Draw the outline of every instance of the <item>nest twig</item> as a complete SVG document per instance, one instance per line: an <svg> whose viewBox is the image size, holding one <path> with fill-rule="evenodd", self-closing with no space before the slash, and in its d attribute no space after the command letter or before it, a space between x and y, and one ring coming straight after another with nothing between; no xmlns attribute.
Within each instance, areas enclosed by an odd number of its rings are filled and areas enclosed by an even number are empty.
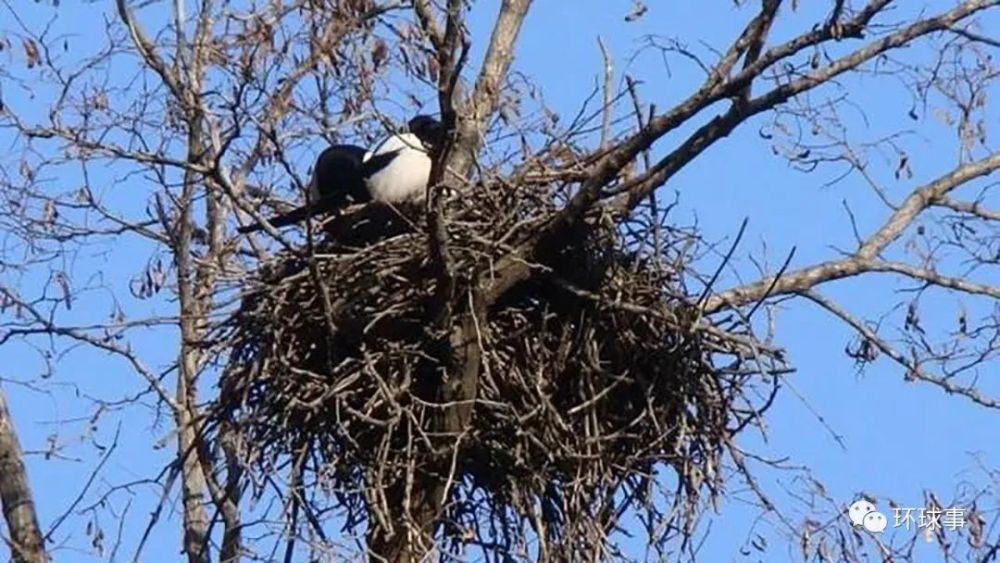
<svg viewBox="0 0 1000 563"><path fill-rule="evenodd" d="M540 538L543 551L570 558L602 551L624 506L642 507L663 517L669 512L649 499L659 469L670 466L678 476L677 498L690 505L705 491L718 492L721 460L731 435L757 415L746 392L756 370L740 368L762 352L747 335L735 335L702 319L681 283L682 273L640 256L619 229L600 219L582 224L566 243L538 258L534 275L494 303L479 328L480 374L471 426L460 436L435 436L429 421L447 407L436 400L440 376L428 366L441 339L426 328L434 285L421 210L393 210L371 205L365 213L337 218L327 229L327 237L306 255L282 255L265 268L229 327L231 354L216 415L234 423L243 437L245 464L263 473L296 456L346 513L348 526L368 520L394 526L385 489L413 468L418 452L450 450L452 487L442 534L450 546L480 543L515 551L529 533ZM450 203L447 227L456 272L483 273L557 209L550 194L484 189L483 194ZM725 355L733 361L724 368L717 367ZM387 236L386 221L396 221Z"/></svg>

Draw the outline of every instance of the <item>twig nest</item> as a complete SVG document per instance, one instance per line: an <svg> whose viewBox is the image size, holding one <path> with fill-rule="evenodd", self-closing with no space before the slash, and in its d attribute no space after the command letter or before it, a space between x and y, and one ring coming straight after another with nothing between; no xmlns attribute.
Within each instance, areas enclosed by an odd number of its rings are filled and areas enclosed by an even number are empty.
<svg viewBox="0 0 1000 563"><path fill-rule="evenodd" d="M714 369L711 355L731 350L730 343L696 315L677 273L654 257L630 254L614 226L597 220L579 224L572 236L541 256L531 278L510 290L476 323L481 360L478 390L471 423L461 436L431 436L427 422L444 411L432 389L441 383L433 352L442 340L427 328L435 287L423 209L391 210L372 205L362 216L339 217L309 253L279 255L248 291L230 326L231 359L222 380L218 416L234 422L248 447L249 466L271 469L286 459L298 459L349 507L362 507L372 498L365 493L393 472L404 471L415 451L457 447L453 480L484 492L494 501L525 515L541 499L567 532L574 516L589 518L587 504L629 479L649 479L655 466L669 463L695 492L715 470L733 422L741 417L734 407L744 381ZM448 205L449 254L464 283L489 268L558 211L550 196L485 191ZM389 235L358 236L358 225L374 225L390 216L397 218ZM474 513L474 504L455 499L452 522Z"/></svg>

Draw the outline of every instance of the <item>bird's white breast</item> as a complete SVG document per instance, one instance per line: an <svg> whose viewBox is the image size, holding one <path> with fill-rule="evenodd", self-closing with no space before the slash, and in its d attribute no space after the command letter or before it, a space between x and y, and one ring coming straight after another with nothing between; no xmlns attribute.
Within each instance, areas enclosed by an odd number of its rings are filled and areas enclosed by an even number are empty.
<svg viewBox="0 0 1000 563"><path fill-rule="evenodd" d="M432 165L430 158L419 139L409 132L392 136L375 149L364 156L366 162L371 156L399 150L399 154L383 169L373 174L366 181L369 192L374 200L386 202L396 202L424 197Z"/></svg>

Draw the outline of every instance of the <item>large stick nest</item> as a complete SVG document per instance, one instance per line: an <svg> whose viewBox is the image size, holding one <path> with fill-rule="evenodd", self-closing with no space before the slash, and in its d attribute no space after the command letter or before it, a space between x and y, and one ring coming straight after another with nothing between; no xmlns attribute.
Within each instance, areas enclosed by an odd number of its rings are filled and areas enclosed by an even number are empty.
<svg viewBox="0 0 1000 563"><path fill-rule="evenodd" d="M349 512L348 522L383 518L380 506L397 502L382 487L411 468L417 451L456 451L449 480L491 498L497 515L512 522L536 519L540 505L547 536L565 538L587 526L603 526L614 511L594 507L629 478L648 479L662 463L674 467L690 495L712 481L728 436L751 415L736 408L746 378L730 365L725 372L714 368L711 359L736 347L721 330L700 319L680 283L680 274L653 256L639 256L611 220L598 217L582 223L539 257L530 279L518 285L488 308L486 318L475 320L481 365L471 424L460 434L437 435L430 422L449 407L438 404L443 375L437 360L444 339L427 328L440 306L423 209L391 209L373 205L329 222L300 253L285 252L260 269L230 326L231 357L221 384L220 414L237 428L247 449L244 461L265 473L290 460L299 471L312 472ZM487 281L498 260L559 210L552 195L497 189L447 203L448 252L459 281L454 308L470 295L469 280L486 271ZM449 520L453 526L475 525L483 515L468 490L453 495Z"/></svg>

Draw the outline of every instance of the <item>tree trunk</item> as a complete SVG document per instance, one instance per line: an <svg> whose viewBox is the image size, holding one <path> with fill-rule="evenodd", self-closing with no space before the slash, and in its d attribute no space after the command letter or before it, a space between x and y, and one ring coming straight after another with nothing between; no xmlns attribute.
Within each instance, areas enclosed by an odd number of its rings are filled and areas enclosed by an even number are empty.
<svg viewBox="0 0 1000 563"><path fill-rule="evenodd" d="M12 560L16 563L46 563L49 559L46 553L23 460L23 455L2 390L0 390L0 499L11 542Z"/></svg>

